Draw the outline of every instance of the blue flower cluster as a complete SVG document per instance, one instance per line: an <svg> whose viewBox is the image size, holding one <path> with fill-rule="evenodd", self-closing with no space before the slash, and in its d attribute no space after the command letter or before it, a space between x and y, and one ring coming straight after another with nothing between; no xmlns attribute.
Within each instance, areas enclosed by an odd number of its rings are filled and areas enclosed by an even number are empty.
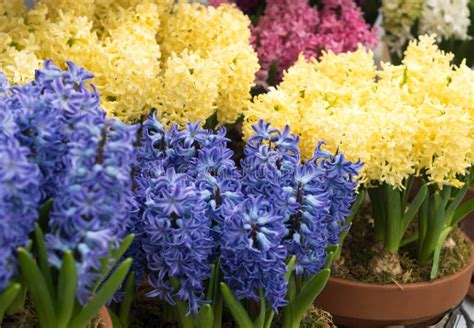
<svg viewBox="0 0 474 328"><path fill-rule="evenodd" d="M146 258L148 272L148 280L155 289L149 296L158 296L174 305L176 297L188 303L191 312L196 313L201 305L205 303L204 294L205 281L210 277L212 260L217 257L220 233L226 214L240 202L240 176L235 164L231 159L233 152L226 147L229 140L225 138L225 129L220 129L215 133L202 129L199 122L187 124L183 130L174 125L166 132L153 114L143 125L141 145L138 150L138 161L135 178L137 186L135 193L135 200L141 207L134 219L131 229L138 237L133 248L135 258L143 258L142 250ZM135 269L141 273L140 263L135 263ZM173 280L180 285L177 289L172 285Z"/></svg>
<svg viewBox="0 0 474 328"><path fill-rule="evenodd" d="M274 310L287 304L285 300L287 285L284 275L287 270L285 263L287 256L287 251L283 244L286 228L282 216L277 213L274 205L262 196L249 195L230 216L226 218L223 233L225 237L222 242L221 259L221 265L225 281L239 299L259 300L258 291L263 288L265 298L271 303Z"/></svg>
<svg viewBox="0 0 474 328"><path fill-rule="evenodd" d="M283 260L295 254L297 261L295 267L295 274L309 276L323 269L326 257L326 247L331 244L337 244L345 217L350 213L350 207L355 198L354 191L358 182L354 180L362 164L347 162L341 154L333 155L321 150L320 143L313 158L305 163L301 162L298 148L299 138L291 134L288 127L281 131L271 128L269 124L260 121L253 128L255 133L249 139L244 158L241 163L243 172L242 187L247 198L235 214L225 221L224 231L226 238L221 258L225 281L236 293L238 297L256 299L255 290L263 288L266 298L270 300L275 311L285 304L286 284L284 277L286 270ZM261 279L269 272L271 277ZM254 205L250 207L245 203L250 202Z"/></svg>
<svg viewBox="0 0 474 328"><path fill-rule="evenodd" d="M344 218L350 213L350 206L354 200L355 178L361 164L347 162L341 154L333 155L323 151L320 144L311 160L303 163L300 158L298 137L291 134L288 127L280 131L261 121L254 127L255 132L249 141L239 170L234 162L223 127L214 133L200 128L200 123L189 123L183 130L174 125L166 132L154 115L143 124L141 145L138 151L135 199L140 206L130 230L140 236L134 248L135 258L146 258L144 265L150 283L155 289L149 295L158 296L174 305L176 298L186 301L194 314L204 302L204 287L214 260L219 259L225 281L239 299L259 300L258 290L263 290L264 295L275 311L286 304L287 283L284 278L287 268L285 262L292 254L297 257L296 274L312 275L322 269L326 256L325 248L330 244L336 244L343 227Z"/></svg>
<svg viewBox="0 0 474 328"><path fill-rule="evenodd" d="M25 246L28 242L29 234L33 229L35 221L38 215L38 209L41 196L40 185L42 177L38 166L29 162L30 152L28 148L21 145L16 137L19 129L9 108L6 101L10 90L9 84L4 75L0 73L0 192L0 294L17 273L17 266L15 254L16 247Z"/></svg>
<svg viewBox="0 0 474 328"><path fill-rule="evenodd" d="M46 236L48 248L50 252L50 263L60 268L63 252L69 249L75 250L79 276L78 299L84 304L90 296L92 288L98 283L99 271L103 265L102 261L112 249L117 249L125 233L134 205L131 190L131 168L134 158L133 144L136 129L115 120L87 117L76 124L76 129L70 136L68 155L66 159L66 172L64 180L59 186L63 192L54 198L54 208L50 220L51 233Z"/></svg>
<svg viewBox="0 0 474 328"><path fill-rule="evenodd" d="M16 136L22 144L31 150L30 159L39 165L43 176L41 183L43 191L43 200L55 196L54 192L58 190L58 186L64 178L66 168L65 157L68 151L69 135L73 132L76 122L86 114L105 118L105 113L99 106L99 96L97 92L86 87L86 81L90 79L93 75L69 62L67 71L62 71L49 61L45 61L44 69L37 71L35 80L25 85L12 87L10 95L6 100L8 108L12 111L20 129Z"/></svg>
<svg viewBox="0 0 474 328"><path fill-rule="evenodd" d="M131 168L135 158L134 146L136 131L136 127L126 125L114 119L107 119L105 111L101 109L99 95L93 86L87 83L93 77L90 73L71 63L67 63L68 69L63 71L47 60L43 69L36 72L35 80L27 84L10 88L6 94L5 105L13 116L18 126L15 135L21 145L29 149L28 160L39 167L42 175L37 177L41 187L41 201L53 198L53 209L50 214L49 231L46 235L50 264L60 269L62 256L66 250L73 250L77 261L79 278L78 299L83 303L87 301L99 277L99 270L103 265L102 261L113 248L117 247L125 233L134 207L132 192Z"/></svg>

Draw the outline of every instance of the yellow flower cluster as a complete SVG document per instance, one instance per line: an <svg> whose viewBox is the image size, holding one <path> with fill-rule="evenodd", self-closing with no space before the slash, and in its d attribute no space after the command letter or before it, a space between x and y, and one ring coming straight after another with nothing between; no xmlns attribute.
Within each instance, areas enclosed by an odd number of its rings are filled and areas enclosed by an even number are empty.
<svg viewBox="0 0 474 328"><path fill-rule="evenodd" d="M249 42L250 38L249 19L233 6L223 5L216 8L196 4L180 3L174 6L171 13L163 17L162 24L158 38L166 67L175 73L165 74L161 81L162 85L158 94L159 99L158 112L168 120L182 122L199 118L204 119L216 111L219 124L232 123L242 114L244 108L248 107L250 99L250 89L254 84L255 74L259 69L258 59ZM180 95L189 95L188 99L176 95ZM177 54L178 58L172 55Z"/></svg>
<svg viewBox="0 0 474 328"><path fill-rule="evenodd" d="M0 69L15 83L20 84L32 79L35 69L41 67L43 59L51 59L60 66L64 66L66 61L72 61L95 74L93 82L100 92L104 109L110 114L126 122L135 122L150 112L152 108L157 108L160 116L168 122L183 124L190 120L205 120L215 112L221 124L234 122L248 105L255 74L259 69L257 57L249 43L250 35L248 18L233 6L225 5L214 8L182 1L166 0L40 0L31 11L26 11L21 0L4 1L0 2L0 45L2 53L0 57Z"/></svg>
<svg viewBox="0 0 474 328"><path fill-rule="evenodd" d="M474 72L464 65L455 67L450 64L453 55L444 53L437 48L434 37L422 36L418 42L414 41L410 43L401 65L382 64L382 69L376 70L372 53L361 48L354 52L336 55L330 52L323 55L319 60L307 60L302 56L286 73L280 85L269 92L256 98L245 114L244 135L249 136L252 124L261 118L267 120L274 126L281 128L286 124L290 124L293 131L301 136L302 158L310 158L319 139L325 141L330 151L340 150L351 160L361 159L365 164L361 173L361 183L369 186L382 181L402 189L402 181L412 174L426 174L431 181L441 187L448 184L458 187L462 185L458 179L474 161Z"/></svg>
<svg viewBox="0 0 474 328"><path fill-rule="evenodd" d="M33 79L35 73L35 69L41 66L42 62L35 54L35 50L39 50L34 36L30 35L22 17L24 16L26 9L22 0L12 0L10 1L1 1L0 4L0 67L2 71L12 83L18 84L22 84Z"/></svg>

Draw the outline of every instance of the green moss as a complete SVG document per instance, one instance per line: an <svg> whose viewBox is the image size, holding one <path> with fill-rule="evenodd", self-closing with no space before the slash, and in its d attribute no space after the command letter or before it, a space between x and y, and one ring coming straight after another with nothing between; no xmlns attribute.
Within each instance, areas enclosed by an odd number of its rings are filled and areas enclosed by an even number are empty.
<svg viewBox="0 0 474 328"><path fill-rule="evenodd" d="M301 323L300 328L318 328L333 327L334 325L332 321L332 317L329 313L322 310L316 307L312 306L306 315Z"/></svg>
<svg viewBox="0 0 474 328"><path fill-rule="evenodd" d="M430 280L431 265L421 266L417 264L416 257L416 242L407 245L401 248L399 252L400 258L400 264L402 268L402 274L396 275L386 273L374 274L369 268L369 263L373 257L379 254L381 247L375 239L370 215L361 215L354 223L344 243L341 257L333 266L332 276L346 279L380 284L409 283L421 282ZM454 247L448 248L444 248L441 253L439 273L438 277L441 278L453 274L457 272L468 264L470 260L471 244L465 240L460 228L455 228L449 236L454 242ZM410 230L415 231L416 226L411 226ZM410 236L410 231L406 233Z"/></svg>
<svg viewBox="0 0 474 328"><path fill-rule="evenodd" d="M305 315L300 325L300 328L318 328L333 327L332 317L329 313L322 310L312 305ZM281 318L278 314L273 319L271 327L273 328L277 328L281 327ZM223 328L233 328L232 326Z"/></svg>

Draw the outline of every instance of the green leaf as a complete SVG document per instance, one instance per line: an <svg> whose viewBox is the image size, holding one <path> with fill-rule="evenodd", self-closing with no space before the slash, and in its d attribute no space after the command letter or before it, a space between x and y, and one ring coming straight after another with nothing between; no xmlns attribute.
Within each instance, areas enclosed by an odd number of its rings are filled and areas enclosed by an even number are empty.
<svg viewBox="0 0 474 328"><path fill-rule="evenodd" d="M465 196L469 188L469 184L465 184L463 188L457 192L454 198L447 208L446 209L446 224L451 226L452 220L455 212L458 207L461 203Z"/></svg>
<svg viewBox="0 0 474 328"><path fill-rule="evenodd" d="M291 275L288 281L287 295L287 299L289 302L293 301L296 296L297 292L296 284L296 280L294 275Z"/></svg>
<svg viewBox="0 0 474 328"><path fill-rule="evenodd" d="M59 273L56 306L57 309L58 327L63 327L67 328L70 320L72 316L76 299L76 294L78 282L78 278L75 261L71 251L67 251L64 255L62 261L62 266Z"/></svg>
<svg viewBox="0 0 474 328"><path fill-rule="evenodd" d="M27 287L23 284L20 289L15 298L10 304L6 312L7 315L12 315L18 312L24 308L26 297L27 291Z"/></svg>
<svg viewBox="0 0 474 328"><path fill-rule="evenodd" d="M223 306L224 301L223 299L220 291L218 291L217 294L218 296L214 298L213 305L213 310L214 314L213 316L214 320L213 324L213 328L220 328L222 324Z"/></svg>
<svg viewBox="0 0 474 328"><path fill-rule="evenodd" d="M326 259L324 268L327 269L329 269L330 268L334 258L335 258L336 253L334 252L330 252L329 254L328 252Z"/></svg>
<svg viewBox="0 0 474 328"><path fill-rule="evenodd" d="M53 199L49 199L44 202L39 211L39 215L38 222L40 226L43 231L47 230L49 222L49 214L53 207Z"/></svg>
<svg viewBox="0 0 474 328"><path fill-rule="evenodd" d="M455 210L450 226L454 227L455 226L468 215L472 212L474 211L474 199L471 199L465 202Z"/></svg>
<svg viewBox="0 0 474 328"><path fill-rule="evenodd" d="M221 291L224 299L229 308L230 311L235 321L240 328L253 328L253 323L248 314L240 302L236 299L234 295L228 286L222 281L220 284Z"/></svg>
<svg viewBox="0 0 474 328"><path fill-rule="evenodd" d="M400 247L402 247L418 240L419 236L420 235L416 232L410 236L403 239L402 240L400 244Z"/></svg>
<svg viewBox="0 0 474 328"><path fill-rule="evenodd" d="M430 197L427 196L421 206L420 209L418 216L418 248L420 253L421 251L421 246L424 242L426 235L428 227L428 215L430 203Z"/></svg>
<svg viewBox="0 0 474 328"><path fill-rule="evenodd" d="M135 297L135 272L131 272L126 281L124 289L125 294L120 305L119 316L121 322L124 327L128 327L129 323L129 316L132 303Z"/></svg>
<svg viewBox="0 0 474 328"><path fill-rule="evenodd" d="M264 328L271 328L274 316L275 316L275 313L271 307L267 310L266 317Z"/></svg>
<svg viewBox="0 0 474 328"><path fill-rule="evenodd" d="M401 202L401 207L402 211L405 211L406 208L408 203L408 198L410 194L413 184L414 180L414 176L410 176L406 181L406 188L402 191Z"/></svg>
<svg viewBox="0 0 474 328"><path fill-rule="evenodd" d="M288 318L283 318L284 327L298 327L305 314L308 309L313 303L316 298L324 288L326 285L330 275L330 269L324 269L316 274L310 277L303 285L301 291L288 306L292 308L290 309L292 318L289 321Z"/></svg>
<svg viewBox="0 0 474 328"><path fill-rule="evenodd" d="M289 280L293 272L295 264L296 264L296 257L294 254L290 259L287 265L287 270L285 273L284 277L286 281L290 281Z"/></svg>
<svg viewBox="0 0 474 328"><path fill-rule="evenodd" d="M426 184L423 184L419 190L417 194L411 203L407 210L403 216L402 220L402 224L401 237L403 238L404 235L407 229L411 222L423 203L428 193L428 189Z"/></svg>
<svg viewBox="0 0 474 328"><path fill-rule="evenodd" d="M368 191L371 204L374 223L375 236L378 241L384 241L385 237L385 224L386 220L385 201L383 196L384 192L383 193L383 188L379 186L380 187L374 188L369 188Z"/></svg>
<svg viewBox="0 0 474 328"><path fill-rule="evenodd" d="M1 293L0 294L0 324L2 323L4 315L9 307L15 299L19 293L21 289L21 285L18 283L12 283Z"/></svg>
<svg viewBox="0 0 474 328"><path fill-rule="evenodd" d="M113 327L116 328L125 328L125 327L122 323L119 317L112 311L108 309L108 312L112 320Z"/></svg>
<svg viewBox="0 0 474 328"><path fill-rule="evenodd" d="M433 194L430 198L430 206L428 209L428 217L426 234L420 249L420 254L418 259L420 264L426 264L430 262L444 226L445 226L445 218L446 220L445 210L443 206L443 200L440 194Z"/></svg>
<svg viewBox="0 0 474 328"><path fill-rule="evenodd" d="M220 328L222 323L222 319L224 302L219 286L220 276L221 276L220 269L220 261L219 259L215 265L215 269L214 276L212 300L213 316L214 323L212 328Z"/></svg>
<svg viewBox="0 0 474 328"><path fill-rule="evenodd" d="M327 246L325 250L327 254L332 253L330 252L335 252L339 249L339 245L335 244L330 244L332 245Z"/></svg>
<svg viewBox="0 0 474 328"><path fill-rule="evenodd" d="M259 314L254 323L254 327L257 328L264 328L265 321L266 309L265 298L263 288L259 289L260 306L260 310Z"/></svg>
<svg viewBox="0 0 474 328"><path fill-rule="evenodd" d="M213 327L213 320L214 322L213 311L212 306L209 304L204 304L206 305L202 306L198 314L197 323L198 328L208 328Z"/></svg>
<svg viewBox="0 0 474 328"><path fill-rule="evenodd" d="M440 192L441 197L443 202L443 206L445 209L450 199L452 187L450 186L444 186L444 187Z"/></svg>
<svg viewBox="0 0 474 328"><path fill-rule="evenodd" d="M35 244L38 255L38 261L40 269L46 282L46 284L50 294L53 295L55 294L54 289L52 276L50 266L49 264L47 251L44 239L44 235L42 230L38 224L35 224L34 232L35 238Z"/></svg>
<svg viewBox="0 0 474 328"><path fill-rule="evenodd" d="M111 299L115 292L116 292L127 275L133 260L129 258L121 263L110 276L100 289L82 309L76 317L71 322L69 327L74 328L81 328L86 326L97 314L102 306L103 306Z"/></svg>
<svg viewBox="0 0 474 328"><path fill-rule="evenodd" d="M439 268L440 255L443 245L445 241L452 229L452 227L446 227L442 232L440 236L433 255L433 262L432 269L430 275L430 279L432 280L436 278L438 274Z"/></svg>
<svg viewBox="0 0 474 328"><path fill-rule="evenodd" d="M32 298L32 301L36 310L41 327L56 327L56 319L52 296L49 294L49 290L46 286L46 282L38 266L32 257L25 249L19 248L18 253L21 275L29 291Z"/></svg>
<svg viewBox="0 0 474 328"><path fill-rule="evenodd" d="M386 208L387 214L385 224L385 238L384 243L385 249L391 252L397 252L401 241L402 218L401 205L401 200L400 191L387 184L384 185L384 190L386 198Z"/></svg>
<svg viewBox="0 0 474 328"><path fill-rule="evenodd" d="M118 249L111 251L110 255L105 258L101 260L102 267L101 271L101 275L93 291L96 292L98 288L102 285L104 281L107 277L111 269L115 266L125 253L133 241L135 237L133 234L128 234L123 240Z"/></svg>
<svg viewBox="0 0 474 328"><path fill-rule="evenodd" d="M357 214L360 208L360 207L365 199L365 190L360 190L358 195L351 207L351 214L345 219L345 223L344 224L346 225L351 223Z"/></svg>
<svg viewBox="0 0 474 328"><path fill-rule="evenodd" d="M217 261L217 266L216 264L212 264L211 269L211 277L209 281L208 288L206 295L206 300L211 300L214 294L215 284L216 280L216 276L218 268L218 265L219 261Z"/></svg>
<svg viewBox="0 0 474 328"><path fill-rule="evenodd" d="M192 316L191 315L187 315L189 310L187 305L182 301L178 298L175 297L175 301L176 305L175 304L174 309L176 312L177 318L181 328L193 328L194 326L194 321ZM177 290L180 288L180 284L178 280L174 277L170 277L170 281L174 289Z"/></svg>

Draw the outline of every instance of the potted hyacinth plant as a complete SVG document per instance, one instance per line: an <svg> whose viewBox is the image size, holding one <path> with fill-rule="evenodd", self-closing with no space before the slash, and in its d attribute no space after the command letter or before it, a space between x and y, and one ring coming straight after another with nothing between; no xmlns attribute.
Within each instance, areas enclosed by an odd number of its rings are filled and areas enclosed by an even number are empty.
<svg viewBox="0 0 474 328"><path fill-rule="evenodd" d="M410 42L401 65L383 64L380 70L375 66L372 53L361 48L352 53L342 54L326 53L319 60L300 57L297 63L287 71L278 87L256 98L245 113L243 132L251 136L251 126L261 118L269 120L273 126L282 127L288 120L301 137L301 150L304 157L309 159L316 140L324 140L331 151L339 150L350 160L360 159L364 164L359 173L359 191L365 191L368 196L359 213L354 213L354 222L339 257L332 267L332 275L326 288L316 300L316 304L334 315L335 323L349 326L398 325L435 321L441 315L461 302L468 288L471 269L470 245L456 226L473 208L473 201L460 204L471 182L472 152L474 142L472 118L472 70L463 64L459 66L452 65L453 55L439 50L433 36L423 36L416 42ZM411 187L419 181L419 188Z"/></svg>
<svg viewBox="0 0 474 328"><path fill-rule="evenodd" d="M33 309L34 314L26 326L54 327L85 327L94 319L106 326L111 320L103 307L112 297L127 275L131 264L131 259L120 260L133 239L133 235L127 235L126 227L134 205L131 190L131 167L134 157L135 127L126 125L114 119L108 119L99 105L99 96L94 87L87 84L91 74L69 62L64 72L47 60L43 69L36 72L35 80L22 86L11 86L3 76L1 80L0 115L0 250L0 319L18 326L25 306Z"/></svg>
<svg viewBox="0 0 474 328"><path fill-rule="evenodd" d="M215 131L202 129L200 123L189 123L182 129L175 125L166 130L154 114L143 123L141 143L137 153L135 200L139 208L129 231L137 236L128 254L134 258L133 269L140 285L144 278L148 286L146 297L154 298L160 309L162 322L178 322L180 327L221 327L226 321L233 321L240 327L271 327L277 320L282 327L298 327L316 297L324 287L330 274L329 266L336 251L341 233L349 227L350 208L356 197L354 190L357 184L354 178L362 164L347 162L341 153L333 155L323 150L323 144L318 145L312 160L301 162L298 144L299 138L290 133L288 125L282 132L261 121L254 126L254 133L245 149L245 156L239 166L232 159L233 153L228 147L224 127ZM129 322L122 320L137 316L124 314L122 308L114 319L116 326L127 326Z"/></svg>

